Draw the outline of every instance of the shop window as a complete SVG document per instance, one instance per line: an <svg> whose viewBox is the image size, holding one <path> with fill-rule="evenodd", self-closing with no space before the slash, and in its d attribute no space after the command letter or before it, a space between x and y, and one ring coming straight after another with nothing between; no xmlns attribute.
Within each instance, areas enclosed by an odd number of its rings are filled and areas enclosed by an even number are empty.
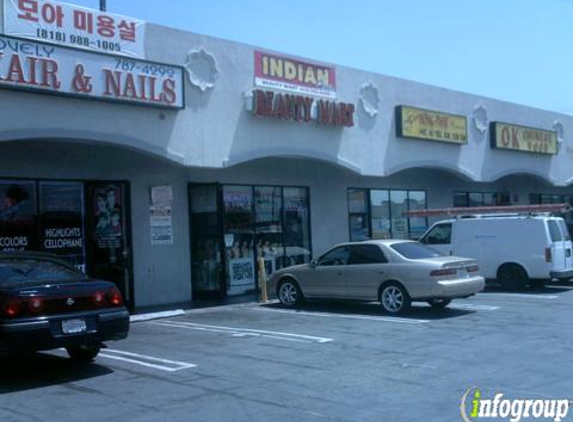
<svg viewBox="0 0 573 422"><path fill-rule="evenodd" d="M251 186L223 186L224 223L224 238L227 262L228 283L227 288L229 294L239 294L254 288L255 274L253 251L254 232L253 227L253 195Z"/></svg>
<svg viewBox="0 0 573 422"><path fill-rule="evenodd" d="M59 256L85 273L84 210L84 197L83 184L76 182L39 182L39 203L40 249ZM110 229L114 227L112 223L116 221L112 211L109 218Z"/></svg>
<svg viewBox="0 0 573 422"><path fill-rule="evenodd" d="M307 188L297 187L283 187L284 209L284 233L285 255L285 265L291 265L302 264L310 261L311 257L310 213L309 201Z"/></svg>
<svg viewBox="0 0 573 422"><path fill-rule="evenodd" d="M0 251L13 251L38 250L37 222L36 183L31 181L16 181L4 180L0 182Z"/></svg>
<svg viewBox="0 0 573 422"><path fill-rule="evenodd" d="M350 237L350 241L359 241L369 239L401 238L408 239L418 238L427 228L427 218L408 218L403 215L407 210L426 209L426 191L394 190L368 189L359 189L353 188L348 190L348 202Z"/></svg>
<svg viewBox="0 0 573 422"><path fill-rule="evenodd" d="M427 220L425 217L415 217L413 218L409 218L409 235L411 239L417 239L421 237L428 227ZM409 201L408 202L408 210L421 210L426 209L426 193L423 191L409 191L408 194Z"/></svg>
<svg viewBox="0 0 573 422"><path fill-rule="evenodd" d="M370 199L371 225L372 231L371 238L376 239L384 239L392 237L391 229L390 210L390 205L389 190L370 190Z"/></svg>
<svg viewBox="0 0 573 422"><path fill-rule="evenodd" d="M370 239L369 213L368 189L349 189L348 194L349 219L350 227L350 241L360 241Z"/></svg>
<svg viewBox="0 0 573 422"><path fill-rule="evenodd" d="M453 199L453 207L470 207L493 206L497 206L510 205L511 202L508 193L477 192L454 192Z"/></svg>
<svg viewBox="0 0 573 422"><path fill-rule="evenodd" d="M263 258L267 275L283 267L309 262L311 258L310 218L308 189L303 187L257 186L246 186L224 185L222 189L223 221L227 283L227 294L232 295L243 293L256 287L257 271L256 258Z"/></svg>

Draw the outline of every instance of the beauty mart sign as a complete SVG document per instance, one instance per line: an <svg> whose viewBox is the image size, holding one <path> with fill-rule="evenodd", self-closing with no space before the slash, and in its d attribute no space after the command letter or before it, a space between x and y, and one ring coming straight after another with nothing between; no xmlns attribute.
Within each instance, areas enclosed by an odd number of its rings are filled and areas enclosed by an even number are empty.
<svg viewBox="0 0 573 422"><path fill-rule="evenodd" d="M81 7L72 4L43 0L3 0L3 33L7 35L26 38L66 46L101 52L124 55L132 57L144 58L145 22L131 18Z"/></svg>
<svg viewBox="0 0 573 422"><path fill-rule="evenodd" d="M184 107L184 84L182 67L93 53L14 38L0 36L0 87L54 94L127 103L137 105L179 109Z"/></svg>

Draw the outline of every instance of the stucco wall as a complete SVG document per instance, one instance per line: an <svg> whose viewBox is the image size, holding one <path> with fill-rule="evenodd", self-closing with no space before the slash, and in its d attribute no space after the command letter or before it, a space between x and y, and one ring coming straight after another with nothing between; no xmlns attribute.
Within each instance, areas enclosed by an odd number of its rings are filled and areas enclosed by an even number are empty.
<svg viewBox="0 0 573 422"><path fill-rule="evenodd" d="M146 48L148 59L175 64L184 64L190 51L203 49L215 59L218 72L214 87L203 92L185 79L186 109L181 111L163 110L29 93L2 90L0 105L3 111L0 115L0 141L35 138L79 139L114 143L146 151L192 167L221 168L261 157L292 156L316 158L344 166L362 175L385 176L405 169L428 166L456 171L475 181L492 181L509 174L520 173L534 174L560 186L573 181L573 117L466 94L340 66L336 66L338 100L356 104L355 126L351 128L327 128L311 123L302 123L255 118L246 111L244 94L253 90L255 47L150 24L147 29ZM489 121L500 121L552 130L557 121L563 126L564 140L557 156L545 156L521 152L492 150L489 145L489 134L477 131L471 118L476 106L485 107ZM463 146L434 142L396 138L394 108L398 105L410 105L468 116L469 142ZM377 117L371 118L365 113L359 102L360 90L368 82L377 90L380 101Z"/></svg>

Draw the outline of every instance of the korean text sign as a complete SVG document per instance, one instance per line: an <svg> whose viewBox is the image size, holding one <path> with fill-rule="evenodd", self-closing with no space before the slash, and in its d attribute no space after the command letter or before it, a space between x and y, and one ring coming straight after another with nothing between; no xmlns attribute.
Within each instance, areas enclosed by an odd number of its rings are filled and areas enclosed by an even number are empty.
<svg viewBox="0 0 573 422"><path fill-rule="evenodd" d="M59 46L0 36L0 87L112 101L166 108L184 108L184 94L183 67L156 63L140 60L71 49Z"/></svg>
<svg viewBox="0 0 573 422"><path fill-rule="evenodd" d="M81 7L72 4L41 0L3 0L4 11L3 30L4 34L89 50L141 58L145 57L144 50L145 22L131 18Z"/></svg>

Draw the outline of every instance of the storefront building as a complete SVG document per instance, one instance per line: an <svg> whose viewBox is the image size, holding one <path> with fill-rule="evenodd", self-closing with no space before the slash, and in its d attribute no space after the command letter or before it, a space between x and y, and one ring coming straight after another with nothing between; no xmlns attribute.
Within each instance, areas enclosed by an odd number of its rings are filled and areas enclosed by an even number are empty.
<svg viewBox="0 0 573 422"><path fill-rule="evenodd" d="M115 281L134 309L243 294L257 289L256 257L263 257L267 272L309 260L338 242L390 237L417 238L432 221L402 216L405 210L462 206L571 202L573 197L573 117L303 58L142 22L136 19L39 0L2 0L4 19L0 47L0 250L36 250L58 254L90 275Z"/></svg>

